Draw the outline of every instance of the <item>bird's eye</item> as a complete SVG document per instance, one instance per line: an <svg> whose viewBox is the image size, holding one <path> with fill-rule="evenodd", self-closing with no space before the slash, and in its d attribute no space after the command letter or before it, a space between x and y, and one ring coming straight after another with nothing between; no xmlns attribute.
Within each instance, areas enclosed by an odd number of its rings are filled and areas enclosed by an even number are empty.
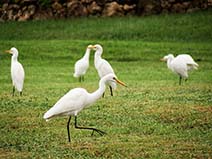
<svg viewBox="0 0 212 159"><path fill-rule="evenodd" d="M114 80L117 78L113 77L113 81Z"/></svg>

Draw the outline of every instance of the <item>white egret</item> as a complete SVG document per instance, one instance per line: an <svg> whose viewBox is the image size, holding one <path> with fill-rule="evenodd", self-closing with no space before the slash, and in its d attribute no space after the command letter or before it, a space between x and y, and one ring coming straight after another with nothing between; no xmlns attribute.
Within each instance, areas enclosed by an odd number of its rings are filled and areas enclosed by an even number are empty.
<svg viewBox="0 0 212 159"><path fill-rule="evenodd" d="M105 90L105 84L108 82L116 83L116 82L124 86L125 86L125 84L119 80L118 80L114 74L108 74L108 75L102 78L99 82L99 87L96 91L92 93L88 93L85 89L81 88L76 88L71 90L67 93L61 98L60 98L52 108L45 113L43 118L47 120L47 121L52 118L58 116L70 116L68 120L67 127L68 135L68 139L70 143L70 137L69 124L71 119L71 115L75 117L75 124L74 124L76 129L84 129L93 130L92 135L94 132L94 131L100 134L101 135L105 134L104 132L95 128L85 127L81 127L77 125L77 116L79 112L83 109L87 107L95 102L101 97Z"/></svg>
<svg viewBox="0 0 212 159"><path fill-rule="evenodd" d="M82 81L84 81L84 76L89 66L89 58L92 44L91 46L90 44L87 48L85 53L83 57L76 62L74 68L75 71L73 76L76 78L79 78L80 83Z"/></svg>
<svg viewBox="0 0 212 159"><path fill-rule="evenodd" d="M22 94L23 87L25 75L24 69L21 63L19 62L18 61L18 50L14 47L13 47L9 50L4 51L11 54L12 54L11 63L11 75L13 87L13 95L14 97L15 89L15 88L19 91L21 96Z"/></svg>
<svg viewBox="0 0 212 159"><path fill-rule="evenodd" d="M179 85L181 85L181 81L183 77L186 81L188 77L188 71L195 69L197 69L199 65L195 62L191 56L187 54L183 54L179 55L176 57L175 58L172 54L168 54L170 55L165 56L160 60L163 61L167 62L167 64L168 68L174 72L175 73L179 75Z"/></svg>
<svg viewBox="0 0 212 159"><path fill-rule="evenodd" d="M100 78L100 79L102 78L106 75L111 73L115 75L114 71L112 67L109 63L109 62L102 58L101 56L103 52L103 49L101 45L97 44L92 46L95 51L94 62L94 64ZM108 82L108 83L110 90L111 96L113 96L113 92L112 90L116 88L116 83L112 82ZM104 94L103 95L104 97Z"/></svg>

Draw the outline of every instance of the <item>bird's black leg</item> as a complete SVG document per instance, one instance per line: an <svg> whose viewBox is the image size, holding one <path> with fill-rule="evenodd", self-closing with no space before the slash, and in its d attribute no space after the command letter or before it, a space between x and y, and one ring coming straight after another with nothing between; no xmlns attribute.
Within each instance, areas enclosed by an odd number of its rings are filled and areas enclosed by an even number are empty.
<svg viewBox="0 0 212 159"><path fill-rule="evenodd" d="M179 85L181 85L181 83L182 77L180 75L179 81Z"/></svg>
<svg viewBox="0 0 212 159"><path fill-rule="evenodd" d="M75 116L75 128L78 129L84 129L93 130L92 134L92 136L94 131L98 133L102 136L102 135L106 134L106 133L98 129L94 128L85 127L81 127L77 126L77 116Z"/></svg>
<svg viewBox="0 0 212 159"><path fill-rule="evenodd" d="M105 92L102 94L102 98L104 98Z"/></svg>
<svg viewBox="0 0 212 159"><path fill-rule="evenodd" d="M69 143L71 141L70 134L69 125L71 120L71 116L70 115L67 125L68 137Z"/></svg>
<svg viewBox="0 0 212 159"><path fill-rule="evenodd" d="M82 81L84 81L84 76L82 76Z"/></svg>
<svg viewBox="0 0 212 159"><path fill-rule="evenodd" d="M79 82L81 82L81 75L79 78Z"/></svg>
<svg viewBox="0 0 212 159"><path fill-rule="evenodd" d="M15 90L15 86L13 86L13 90L12 94L14 97Z"/></svg>
<svg viewBox="0 0 212 159"><path fill-rule="evenodd" d="M22 90L20 93L20 96L22 96Z"/></svg>
<svg viewBox="0 0 212 159"><path fill-rule="evenodd" d="M113 91L111 86L109 86L110 90L111 96L113 96Z"/></svg>

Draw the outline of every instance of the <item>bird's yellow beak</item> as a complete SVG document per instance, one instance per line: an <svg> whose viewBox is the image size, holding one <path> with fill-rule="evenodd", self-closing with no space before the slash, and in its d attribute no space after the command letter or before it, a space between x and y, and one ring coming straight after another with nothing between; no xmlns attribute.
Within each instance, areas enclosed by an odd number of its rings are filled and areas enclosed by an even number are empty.
<svg viewBox="0 0 212 159"><path fill-rule="evenodd" d="M5 52L11 54L11 50L5 50Z"/></svg>
<svg viewBox="0 0 212 159"><path fill-rule="evenodd" d="M125 83L115 78L115 81L121 85L127 87Z"/></svg>
<svg viewBox="0 0 212 159"><path fill-rule="evenodd" d="M92 49L93 45L88 45L87 48Z"/></svg>
<svg viewBox="0 0 212 159"><path fill-rule="evenodd" d="M163 58L161 58L160 61L164 62L167 61Z"/></svg>
<svg viewBox="0 0 212 159"><path fill-rule="evenodd" d="M89 45L88 48L91 49L95 49L97 48L93 45Z"/></svg>
<svg viewBox="0 0 212 159"><path fill-rule="evenodd" d="M86 48L92 49L96 47L94 45L90 45Z"/></svg>

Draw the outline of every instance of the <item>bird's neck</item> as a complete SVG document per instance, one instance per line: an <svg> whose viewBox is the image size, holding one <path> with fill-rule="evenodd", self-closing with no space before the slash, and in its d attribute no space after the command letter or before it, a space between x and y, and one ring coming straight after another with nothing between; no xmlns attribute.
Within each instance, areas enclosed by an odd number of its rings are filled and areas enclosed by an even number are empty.
<svg viewBox="0 0 212 159"><path fill-rule="evenodd" d="M90 49L87 49L83 57L85 60L89 61L90 51Z"/></svg>
<svg viewBox="0 0 212 159"><path fill-rule="evenodd" d="M11 58L12 62L17 62L18 60L17 61L18 56L14 54L14 56L13 54Z"/></svg>
<svg viewBox="0 0 212 159"><path fill-rule="evenodd" d="M102 97L103 93L104 93L106 88L105 83L105 81L101 80L100 80L99 84L99 88L94 92L90 94L89 101L90 99L89 103L91 104L95 102L97 100Z"/></svg>
<svg viewBox="0 0 212 159"><path fill-rule="evenodd" d="M170 70L171 68L171 62L172 62L174 58L168 58L167 62L167 66Z"/></svg>
<svg viewBox="0 0 212 159"><path fill-rule="evenodd" d="M98 62L101 58L102 60L101 56L101 52L100 51L96 51L95 55L95 59L94 62L96 68L97 66Z"/></svg>

